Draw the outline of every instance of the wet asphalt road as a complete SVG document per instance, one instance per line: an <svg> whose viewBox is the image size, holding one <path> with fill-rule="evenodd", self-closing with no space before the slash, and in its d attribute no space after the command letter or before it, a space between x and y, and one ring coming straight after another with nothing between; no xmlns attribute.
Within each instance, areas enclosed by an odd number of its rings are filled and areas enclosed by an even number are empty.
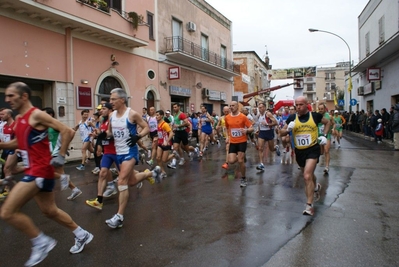
<svg viewBox="0 0 399 267"><path fill-rule="evenodd" d="M81 254L72 255L68 252L74 241L72 233L42 215L32 200L21 210L31 217L43 232L58 240L58 244L39 266L261 266L395 266L399 265L398 236L398 183L370 184L377 179L372 177L368 180L369 175L382 176L384 180L396 178L398 170L399 152L393 152L391 145L379 145L352 134L346 134L340 149L331 148L330 176L323 176L324 158L320 158L320 163L316 170L318 181L322 186L320 198L315 204L316 213L314 217L302 216L305 200L303 179L296 164L289 165L281 164L279 156L266 163L266 172L259 172L255 170L257 154L254 147L248 148L247 177L250 183L245 190L241 189L232 166L227 172L220 167L224 161L224 151L214 146L206 153L202 161L194 160L175 170L168 170L168 177L160 184L151 185L146 182L141 190L131 187L129 202L125 215L124 226L120 229L111 229L103 222L117 212L117 197L106 198L102 212L84 205L85 200L96 196L97 186L97 176L91 174L93 163L88 164L85 171L76 171L77 162L67 163L66 172L71 174L72 180L84 193L73 201L65 200L71 190L59 191L59 184L56 190L56 201L59 207L71 215L77 223L94 234L94 239ZM30 253L30 243L27 238L0 220L1 252L0 266L23 266ZM370 235L364 240L349 226L339 230L333 229L341 223L348 223L354 220L365 220L379 229L378 234ZM338 218L347 218L345 211L351 208L357 211L356 216L352 213L348 221L339 220L331 225L327 224ZM357 201L352 199L345 201L349 189L356 190ZM353 187L353 178L359 176L364 180L360 187ZM311 232L316 230L326 234L325 241ZM390 196L378 200L379 191L389 192ZM139 164L137 170L143 170L149 166ZM381 250L366 246L368 241ZM339 252L346 245L347 255ZM386 201L390 206L381 211ZM316 252L323 247L323 255ZM377 214L373 209L380 208Z"/></svg>

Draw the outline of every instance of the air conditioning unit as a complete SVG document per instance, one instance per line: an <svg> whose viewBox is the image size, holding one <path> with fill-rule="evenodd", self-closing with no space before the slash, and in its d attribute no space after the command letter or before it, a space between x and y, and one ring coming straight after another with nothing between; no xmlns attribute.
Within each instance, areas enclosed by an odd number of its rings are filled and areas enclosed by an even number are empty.
<svg viewBox="0 0 399 267"><path fill-rule="evenodd" d="M364 94L364 87L362 86L360 87L358 87L357 92L358 92L358 96L363 96Z"/></svg>
<svg viewBox="0 0 399 267"><path fill-rule="evenodd" d="M205 97L209 97L209 89L203 88L202 91L202 95Z"/></svg>
<svg viewBox="0 0 399 267"><path fill-rule="evenodd" d="M187 30L191 32L195 32L196 30L196 24L193 22L188 22L187 25Z"/></svg>

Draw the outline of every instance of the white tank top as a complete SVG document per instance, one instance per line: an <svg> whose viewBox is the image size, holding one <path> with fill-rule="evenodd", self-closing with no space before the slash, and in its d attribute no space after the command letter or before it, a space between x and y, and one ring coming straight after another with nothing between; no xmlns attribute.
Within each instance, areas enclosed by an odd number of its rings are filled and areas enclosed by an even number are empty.
<svg viewBox="0 0 399 267"><path fill-rule="evenodd" d="M112 113L110 120L111 125L111 129L115 142L114 142L117 155L124 155L132 153L132 148L127 145L127 140L130 139L130 134L135 135L137 134L137 124L129 122L129 113L131 109L127 108L125 112L121 117L117 117L117 113L116 111Z"/></svg>
<svg viewBox="0 0 399 267"><path fill-rule="evenodd" d="M157 131L158 124L156 118L157 117L150 117L149 116L148 121L150 132L154 132Z"/></svg>
<svg viewBox="0 0 399 267"><path fill-rule="evenodd" d="M267 122L271 120L266 117L266 111L265 114L262 115L261 113L259 116L259 121L258 119L259 127L260 131L264 131L273 129L274 128L267 125L264 125L264 123L269 123Z"/></svg>

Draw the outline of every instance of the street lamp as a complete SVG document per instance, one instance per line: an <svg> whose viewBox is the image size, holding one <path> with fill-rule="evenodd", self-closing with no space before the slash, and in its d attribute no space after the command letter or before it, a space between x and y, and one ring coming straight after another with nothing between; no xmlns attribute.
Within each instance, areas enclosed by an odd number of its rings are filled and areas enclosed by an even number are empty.
<svg viewBox="0 0 399 267"><path fill-rule="evenodd" d="M346 45L349 51L349 78L348 87L352 85L350 85L351 81L351 50L347 42L340 36L334 33L327 31L316 29L311 28L310 27L309 32L321 32L333 35L341 39ZM351 90L349 92L350 96L349 97L349 109L350 113L352 111L352 107L350 103L350 101L352 98L352 87Z"/></svg>

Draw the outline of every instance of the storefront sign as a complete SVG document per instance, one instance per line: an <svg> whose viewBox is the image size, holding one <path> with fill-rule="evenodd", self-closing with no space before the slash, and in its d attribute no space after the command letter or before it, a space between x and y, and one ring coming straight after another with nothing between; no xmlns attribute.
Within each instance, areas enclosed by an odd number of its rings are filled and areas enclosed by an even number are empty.
<svg viewBox="0 0 399 267"><path fill-rule="evenodd" d="M379 81L381 78L381 69L379 68L368 68L367 71L367 79L370 81Z"/></svg>
<svg viewBox="0 0 399 267"><path fill-rule="evenodd" d="M371 94L373 92L372 87L372 83L369 83L365 85L364 88L364 95Z"/></svg>
<svg viewBox="0 0 399 267"><path fill-rule="evenodd" d="M92 96L91 87L86 87L78 86L77 89L77 109L91 109L93 108L92 101Z"/></svg>
<svg viewBox="0 0 399 267"><path fill-rule="evenodd" d="M207 90L209 91L209 94L208 99L211 100L220 100L220 91L211 90Z"/></svg>
<svg viewBox="0 0 399 267"><path fill-rule="evenodd" d="M170 67L169 70L169 80L173 80L180 79L180 67Z"/></svg>
<svg viewBox="0 0 399 267"><path fill-rule="evenodd" d="M179 86L169 86L170 95L174 95L187 97L191 97L191 89L178 87Z"/></svg>
<svg viewBox="0 0 399 267"><path fill-rule="evenodd" d="M220 95L220 97L222 101L226 101L227 100L227 96L225 92L221 92Z"/></svg>

